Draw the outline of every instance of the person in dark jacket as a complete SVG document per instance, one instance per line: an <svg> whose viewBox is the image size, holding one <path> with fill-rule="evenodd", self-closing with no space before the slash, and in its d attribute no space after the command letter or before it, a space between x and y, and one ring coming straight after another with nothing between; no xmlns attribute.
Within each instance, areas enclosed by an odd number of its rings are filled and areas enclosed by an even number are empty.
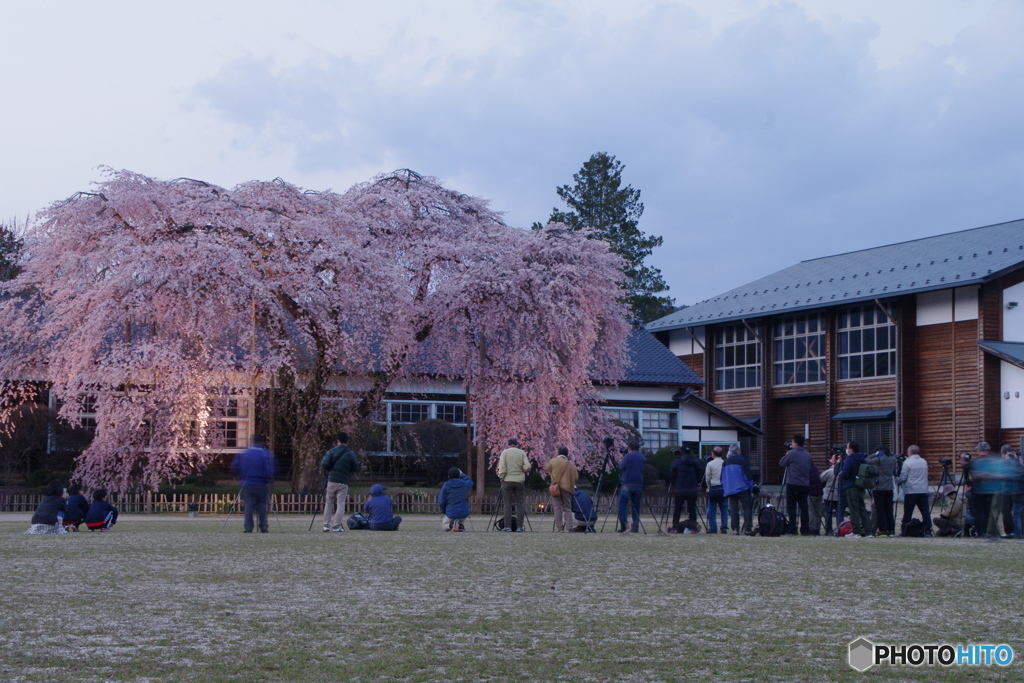
<svg viewBox="0 0 1024 683"><path fill-rule="evenodd" d="M743 522L742 533L752 535L752 494L753 484L749 467L738 444L734 444L729 447L729 453L722 470L722 480L723 492L727 499L729 504L731 527L735 534L741 534L739 513L741 505L743 510Z"/></svg>
<svg viewBox="0 0 1024 683"><path fill-rule="evenodd" d="M65 530L69 528L74 531L78 531L79 525L83 523L85 517L88 512L90 505L87 499L81 492L81 486L78 484L72 484L68 489L67 509L64 516L63 523Z"/></svg>
<svg viewBox="0 0 1024 683"><path fill-rule="evenodd" d="M44 489L43 496L32 517L29 529L23 533L30 535L45 534L61 534L66 532L61 523L66 509L66 493L63 489L62 483L58 480L51 480Z"/></svg>
<svg viewBox="0 0 1024 683"><path fill-rule="evenodd" d="M112 526L116 523L118 515L118 509L106 501L107 493L106 489L99 488L93 491L93 501L83 521L90 531L110 531Z"/></svg>
<svg viewBox="0 0 1024 683"><path fill-rule="evenodd" d="M438 497L438 504L443 515L442 529L446 531L465 531L464 522L470 513L468 498L474 484L470 477L455 466L448 470L448 481L444 484Z"/></svg>
<svg viewBox="0 0 1024 683"><path fill-rule="evenodd" d="M240 493L244 504L244 533L252 533L254 526L253 514L258 513L259 529L261 533L269 533L269 527L267 514L270 489L274 477L275 467L273 454L266 448L266 438L261 434L253 434L251 448L235 456L231 465L231 472L242 480Z"/></svg>
<svg viewBox="0 0 1024 683"><path fill-rule="evenodd" d="M693 458L689 447L673 451L676 457L670 467L669 482L670 491L674 494L674 503L672 525L671 531L683 533L688 530L695 532L699 530L697 523L697 500L701 478L701 471L697 461ZM689 521L684 527L680 527L680 517L684 501L687 506Z"/></svg>
<svg viewBox="0 0 1024 683"><path fill-rule="evenodd" d="M785 469L784 481L786 488L788 522L787 535L797 535L796 509L799 505L800 517L800 535L810 535L811 531L809 522L808 499L808 493L810 482L810 469L814 466L810 455L804 448L805 440L803 434L795 434L792 440L794 447L780 460L779 465Z"/></svg>
<svg viewBox="0 0 1024 683"><path fill-rule="evenodd" d="M870 530L870 518L867 512L864 498L863 489L856 485L857 476L860 466L866 463L866 456L859 452L859 444L851 440L847 445L847 452L848 456L843 462L840 478L840 494L845 497L848 506L851 524L853 528L848 537L853 538L871 537Z"/></svg>
<svg viewBox="0 0 1024 683"><path fill-rule="evenodd" d="M594 525L597 519L597 515L592 500L586 491L578 489L574 490L572 501L572 508L576 522L576 527L572 530L575 532L595 532Z"/></svg>
<svg viewBox="0 0 1024 683"><path fill-rule="evenodd" d="M324 512L322 531L344 532L343 523L351 474L359 469L358 460L354 452L347 447L348 435L344 432L339 432L335 439L335 446L324 455L321 462L321 467L325 472L327 480L325 489Z"/></svg>
<svg viewBox="0 0 1024 683"><path fill-rule="evenodd" d="M385 487L379 484L374 484L370 490L370 497L364 504L363 509L368 513L370 530L378 530L387 531L398 530L402 517L393 515L393 500L384 494Z"/></svg>
<svg viewBox="0 0 1024 683"><path fill-rule="evenodd" d="M628 446L629 450L617 464L621 474L621 487L618 512L619 524L618 532L627 532L627 504L632 508L632 524L628 530L634 533L639 531L640 508L643 485L643 470L646 460L639 450L639 442L630 442Z"/></svg>

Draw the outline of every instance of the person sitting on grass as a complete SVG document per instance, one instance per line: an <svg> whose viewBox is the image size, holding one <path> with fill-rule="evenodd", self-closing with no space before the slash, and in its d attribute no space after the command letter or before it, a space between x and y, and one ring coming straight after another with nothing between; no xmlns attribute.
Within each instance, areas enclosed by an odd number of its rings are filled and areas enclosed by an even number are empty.
<svg viewBox="0 0 1024 683"><path fill-rule="evenodd" d="M443 516L442 529L446 531L465 531L464 522L470 513L470 507L468 501L468 496L473 486L473 481L457 467L451 467L448 471L448 479L442 488L437 501Z"/></svg>
<svg viewBox="0 0 1024 683"><path fill-rule="evenodd" d="M100 488L93 491L93 502L90 506L87 514L83 520L90 531L110 531L112 526L115 524L118 516L118 510L108 502L106 501L107 493L106 489Z"/></svg>
<svg viewBox="0 0 1024 683"><path fill-rule="evenodd" d="M68 498L66 502L66 510L63 521L64 528L69 530L78 531L78 527L82 524L85 517L88 512L90 505L87 499L81 492L81 486L78 484L72 484L68 489Z"/></svg>
<svg viewBox="0 0 1024 683"><path fill-rule="evenodd" d="M946 484L943 488L943 495L946 501L950 503L950 507L948 511L940 514L939 517L933 518L933 522L937 529L936 536L954 536L964 529L965 507L963 497L959 495L958 489L951 484Z"/></svg>
<svg viewBox="0 0 1024 683"><path fill-rule="evenodd" d="M364 504L363 509L368 513L370 530L379 530L386 531L397 530L402 520L401 516L393 516L393 506L392 499L384 494L385 487L379 484L374 484L370 490L370 497Z"/></svg>
<svg viewBox="0 0 1024 683"><path fill-rule="evenodd" d="M44 489L42 498L31 520L29 529L23 533L32 535L39 534L61 534L66 532L61 522L66 508L66 498L67 494L63 489L62 483L58 480L51 480Z"/></svg>

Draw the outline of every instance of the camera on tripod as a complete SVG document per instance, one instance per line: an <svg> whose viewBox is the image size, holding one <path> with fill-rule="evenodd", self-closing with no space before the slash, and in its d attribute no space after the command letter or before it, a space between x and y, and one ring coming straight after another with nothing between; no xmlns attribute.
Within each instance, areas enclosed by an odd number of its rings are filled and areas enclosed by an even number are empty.
<svg viewBox="0 0 1024 683"><path fill-rule="evenodd" d="M845 457L846 453L846 448L844 445L836 444L832 444L830 448L832 454L840 457L841 458Z"/></svg>
<svg viewBox="0 0 1024 683"><path fill-rule="evenodd" d="M783 447L788 450L792 449L793 445L792 441L786 441L783 443Z"/></svg>
<svg viewBox="0 0 1024 683"><path fill-rule="evenodd" d="M938 458L938 461L941 465L943 469L947 470L952 467L953 462L951 458Z"/></svg>

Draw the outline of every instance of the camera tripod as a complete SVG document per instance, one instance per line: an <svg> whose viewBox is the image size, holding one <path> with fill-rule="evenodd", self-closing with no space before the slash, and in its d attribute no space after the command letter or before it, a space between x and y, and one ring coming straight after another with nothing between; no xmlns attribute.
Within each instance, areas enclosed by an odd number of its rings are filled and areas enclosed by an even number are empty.
<svg viewBox="0 0 1024 683"><path fill-rule="evenodd" d="M649 501L643 494L641 488L641 498L637 518L637 522L640 530L646 535L646 530L642 522L642 517L643 503L647 503L648 510L658 527L658 534L664 534L661 524ZM620 481L612 495L602 526L601 531L603 532L608 519L619 496L622 486ZM631 511L627 509L627 515Z"/></svg>
<svg viewBox="0 0 1024 683"><path fill-rule="evenodd" d="M659 530L663 527L668 530L664 533L668 533L675 525L671 527L668 524L668 517L671 507L674 519L674 507L675 503L673 491L673 487L671 485L668 490L666 499L663 505L662 515ZM699 528L703 528L704 532L708 532L709 527L704 514L702 514L700 504L696 502L700 497L699 488L698 493L687 501L687 506L693 505L695 510ZM688 508L687 513L691 512ZM704 480L702 477L702 484Z"/></svg>
<svg viewBox="0 0 1024 683"><path fill-rule="evenodd" d="M504 512L504 507L506 504L511 505L511 502L506 502L504 498L504 491L499 488L498 499L498 503L495 507L490 518L488 527L492 530L499 530L497 526L499 511ZM530 518L524 501L523 510L523 527L529 527L529 531L534 532Z"/></svg>
<svg viewBox="0 0 1024 683"><path fill-rule="evenodd" d="M272 484L267 484L268 498L267 497L268 513L273 512L275 518L278 524L280 533L283 533L283 527L279 516L276 509L273 504L273 497ZM241 498L242 491L245 485L243 484L234 498L219 532L223 532L226 527L227 523ZM252 512L256 515L256 510Z"/></svg>

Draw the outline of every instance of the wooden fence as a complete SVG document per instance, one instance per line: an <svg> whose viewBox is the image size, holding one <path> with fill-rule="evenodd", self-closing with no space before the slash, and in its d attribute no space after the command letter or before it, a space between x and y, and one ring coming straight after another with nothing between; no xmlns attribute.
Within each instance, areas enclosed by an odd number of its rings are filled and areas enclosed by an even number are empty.
<svg viewBox="0 0 1024 683"><path fill-rule="evenodd" d="M149 492L138 494L111 495L110 501L123 514L187 513L189 503L195 503L200 514L225 514L236 500L235 494L156 494ZM323 510L322 499L317 495L275 494L272 498L273 509L282 514L311 514ZM410 514L440 514L436 502L437 492L425 493L396 493L392 498L396 512ZM42 497L38 494L0 494L0 512L34 512ZM643 500L643 512L646 516L652 510L659 515L671 504L672 497L667 495L646 495ZM526 507L529 512L540 511L549 501L548 493L526 492ZM369 496L365 494L349 494L346 506L346 513L358 511ZM598 503L600 515L605 515L611 503L613 518L618 501L610 501L610 494L602 494ZM497 494L486 494L483 498L482 514L491 515L497 504ZM699 501L703 512L706 507L702 495ZM761 494L762 502L768 502L768 496ZM239 499L238 510L242 506Z"/></svg>

